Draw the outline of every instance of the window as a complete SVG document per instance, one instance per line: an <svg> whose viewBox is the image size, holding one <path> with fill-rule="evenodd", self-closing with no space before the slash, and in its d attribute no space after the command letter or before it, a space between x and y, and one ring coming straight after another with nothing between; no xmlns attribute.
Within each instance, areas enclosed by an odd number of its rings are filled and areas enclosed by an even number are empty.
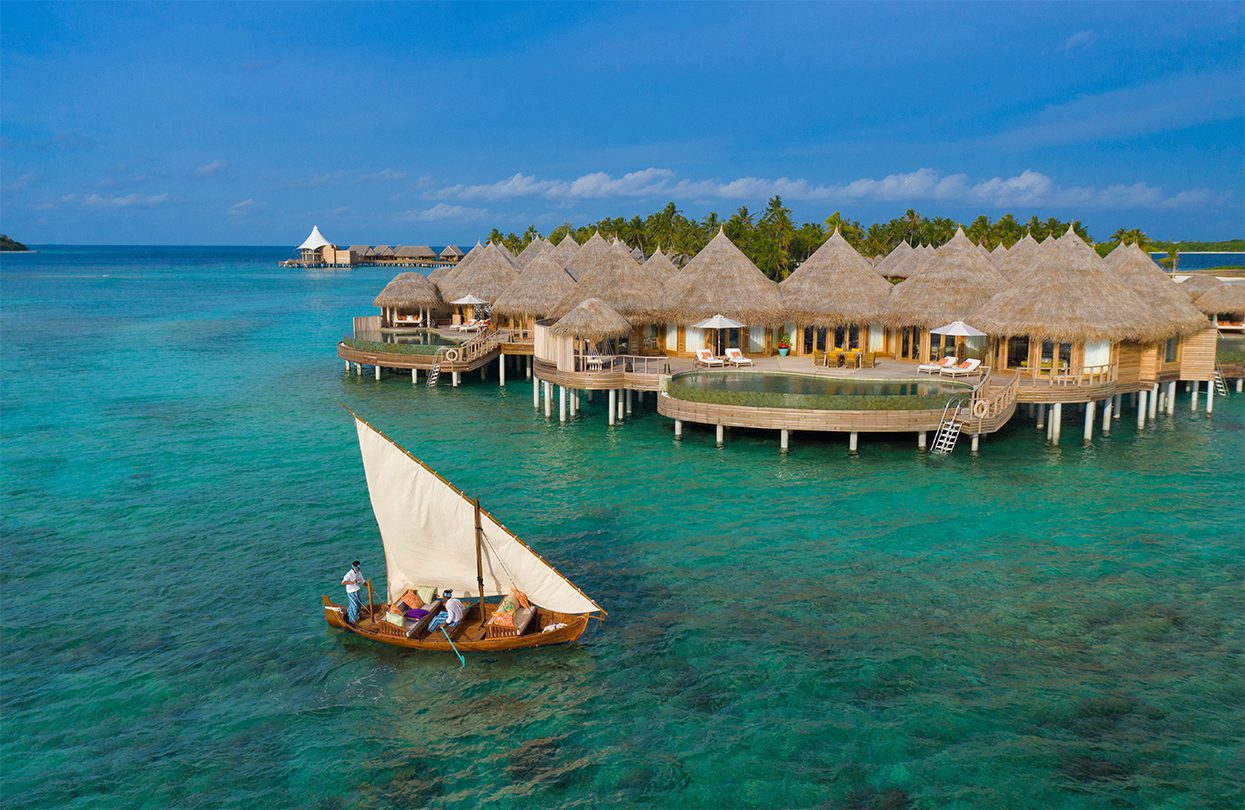
<svg viewBox="0 0 1245 810"><path fill-rule="evenodd" d="M1164 361L1167 363L1175 363L1178 359L1179 341L1179 337L1173 337L1168 339L1166 343Z"/></svg>
<svg viewBox="0 0 1245 810"><path fill-rule="evenodd" d="M1006 364L1008 368L1027 368L1028 364L1030 345L1029 337L1012 337L1008 339L1006 349Z"/></svg>

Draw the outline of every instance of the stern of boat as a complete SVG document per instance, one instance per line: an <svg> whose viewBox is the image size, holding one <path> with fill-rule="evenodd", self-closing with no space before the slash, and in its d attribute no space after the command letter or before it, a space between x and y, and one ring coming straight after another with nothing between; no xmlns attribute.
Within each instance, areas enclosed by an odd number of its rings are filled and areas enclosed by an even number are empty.
<svg viewBox="0 0 1245 810"><path fill-rule="evenodd" d="M322 595L325 619L328 625L332 627L340 628L344 626L344 608L333 603L327 595Z"/></svg>

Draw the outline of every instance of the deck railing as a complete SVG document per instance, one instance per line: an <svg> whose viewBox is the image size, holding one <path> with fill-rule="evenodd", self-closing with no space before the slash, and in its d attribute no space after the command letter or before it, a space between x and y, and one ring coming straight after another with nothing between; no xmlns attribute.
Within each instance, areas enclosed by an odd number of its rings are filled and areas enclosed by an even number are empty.
<svg viewBox="0 0 1245 810"><path fill-rule="evenodd" d="M669 359L663 356L621 355L575 355L574 371L581 373L608 372L621 372L655 376L669 372Z"/></svg>
<svg viewBox="0 0 1245 810"><path fill-rule="evenodd" d="M977 419L992 419L998 416L1016 401L1019 388L1020 373L1017 369L1008 383L996 388L987 388L986 383L990 376L990 371L985 375L980 383L973 389L970 405L970 414Z"/></svg>
<svg viewBox="0 0 1245 810"><path fill-rule="evenodd" d="M436 352L436 359L438 363L471 363L480 357L488 354L499 348L503 343L507 342L509 330L498 330L479 334L467 341L456 346L443 346Z"/></svg>

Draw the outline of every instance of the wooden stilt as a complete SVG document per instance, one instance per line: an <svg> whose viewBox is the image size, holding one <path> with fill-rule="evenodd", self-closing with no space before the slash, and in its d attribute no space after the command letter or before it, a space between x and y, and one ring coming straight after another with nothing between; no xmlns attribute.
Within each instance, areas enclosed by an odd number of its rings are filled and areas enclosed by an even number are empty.
<svg viewBox="0 0 1245 810"><path fill-rule="evenodd" d="M716 426L716 445L721 448L724 444L724 427L721 423Z"/></svg>
<svg viewBox="0 0 1245 810"><path fill-rule="evenodd" d="M780 450L786 453L789 449L789 444L790 432L786 429L780 429Z"/></svg>
<svg viewBox="0 0 1245 810"><path fill-rule="evenodd" d="M1199 381L1191 381L1191 411L1196 412L1198 405L1199 385L1200 385Z"/></svg>
<svg viewBox="0 0 1245 810"><path fill-rule="evenodd" d="M503 354L498 357L499 381L499 387L505 387L506 381L505 379L506 375L506 369L505 365L506 361L506 356Z"/></svg>
<svg viewBox="0 0 1245 810"><path fill-rule="evenodd" d="M1208 383L1206 391L1206 415L1210 417L1213 413L1213 409L1215 394L1215 387L1213 381Z"/></svg>
<svg viewBox="0 0 1245 810"><path fill-rule="evenodd" d="M552 415L552 383L546 381L543 383L544 393L544 414L546 418L550 418Z"/></svg>
<svg viewBox="0 0 1245 810"><path fill-rule="evenodd" d="M411 379L412 385L417 384L418 380L418 368L411 368Z"/></svg>
<svg viewBox="0 0 1245 810"><path fill-rule="evenodd" d="M625 412L629 417L633 411L633 389L626 389L625 394Z"/></svg>
<svg viewBox="0 0 1245 810"><path fill-rule="evenodd" d="M1063 407L1062 403L1055 403L1053 407L1052 420L1052 443L1058 445L1060 442L1062 422L1062 411Z"/></svg>
<svg viewBox="0 0 1245 810"><path fill-rule="evenodd" d="M533 406L535 410L539 411L540 407L540 390L541 384L540 379L532 378Z"/></svg>
<svg viewBox="0 0 1245 810"><path fill-rule="evenodd" d="M917 432L917 443L918 451L922 453L926 452L927 448L927 434L924 430L920 432Z"/></svg>
<svg viewBox="0 0 1245 810"><path fill-rule="evenodd" d="M616 394L617 421L621 423L624 418L624 413L625 407L624 398L622 395L622 389L617 389Z"/></svg>
<svg viewBox="0 0 1245 810"><path fill-rule="evenodd" d="M451 373L452 385L453 388L459 387L460 381L460 372L455 371Z"/></svg>
<svg viewBox="0 0 1245 810"><path fill-rule="evenodd" d="M528 380L532 379L532 357L527 355L525 365L526 369L525 373Z"/></svg>
<svg viewBox="0 0 1245 810"><path fill-rule="evenodd" d="M1046 405L1040 403L1037 405L1036 428L1039 429L1043 429L1045 425Z"/></svg>
<svg viewBox="0 0 1245 810"><path fill-rule="evenodd" d="M347 374L349 374L351 370L351 364L349 360L345 361L345 369Z"/></svg>
<svg viewBox="0 0 1245 810"><path fill-rule="evenodd" d="M1146 423L1147 413L1147 393L1145 390L1138 392L1137 417L1137 427L1139 430L1144 429Z"/></svg>
<svg viewBox="0 0 1245 810"><path fill-rule="evenodd" d="M1122 395L1116 394L1114 397L1114 405L1112 411L1112 419L1115 421L1120 421L1123 407Z"/></svg>
<svg viewBox="0 0 1245 810"><path fill-rule="evenodd" d="M858 451L858 431L852 431L849 435L849 454L856 455Z"/></svg>
<svg viewBox="0 0 1245 810"><path fill-rule="evenodd" d="M567 413L567 403L566 390L564 386L558 386L559 396L559 423L566 423Z"/></svg>
<svg viewBox="0 0 1245 810"><path fill-rule="evenodd" d="M381 379L382 369L383 368L378 365L374 367L375 378L378 382Z"/></svg>
<svg viewBox="0 0 1245 810"><path fill-rule="evenodd" d="M681 439L683 431L683 422L680 420L674 420L674 435L675 439Z"/></svg>
<svg viewBox="0 0 1245 810"><path fill-rule="evenodd" d="M974 433L971 437L971 445L970 450L972 455L979 455L980 439L980 434Z"/></svg>
<svg viewBox="0 0 1245 810"><path fill-rule="evenodd" d="M1166 404L1166 412L1168 416L1173 416L1175 411L1176 385L1176 381L1168 382L1167 389Z"/></svg>
<svg viewBox="0 0 1245 810"><path fill-rule="evenodd" d="M1113 401L1114 397L1109 397L1103 400L1102 425L1102 433L1104 436L1109 435L1112 421Z"/></svg>
<svg viewBox="0 0 1245 810"><path fill-rule="evenodd" d="M1155 383L1149 392L1148 413L1149 420L1153 421L1157 418L1158 406L1159 385Z"/></svg>
<svg viewBox="0 0 1245 810"><path fill-rule="evenodd" d="M614 426L616 422L616 413L617 409L616 405L617 393L617 389L609 389L608 396L608 425Z"/></svg>
<svg viewBox="0 0 1245 810"><path fill-rule="evenodd" d="M1091 442L1093 437L1094 420L1095 416L1095 402L1091 400L1086 403L1084 423L1084 434L1083 438L1086 443Z"/></svg>

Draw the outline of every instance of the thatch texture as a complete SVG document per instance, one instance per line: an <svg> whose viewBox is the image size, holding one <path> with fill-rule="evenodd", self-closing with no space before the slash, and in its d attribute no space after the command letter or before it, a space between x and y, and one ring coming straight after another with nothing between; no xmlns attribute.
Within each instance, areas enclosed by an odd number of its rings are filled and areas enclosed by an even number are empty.
<svg viewBox="0 0 1245 810"><path fill-rule="evenodd" d="M423 307L433 308L441 304L442 300L438 288L428 277L420 273L408 272L397 275L374 300L374 305L380 307L416 308Z"/></svg>
<svg viewBox="0 0 1245 810"><path fill-rule="evenodd" d="M544 255L549 249L543 239L535 239L529 242L519 254L514 263L520 269L526 269L537 256Z"/></svg>
<svg viewBox="0 0 1245 810"><path fill-rule="evenodd" d="M937 250L911 276L894 287L882 319L886 325L894 327L914 326L932 328L958 320L980 327L968 317L985 300L1003 288L1006 282L989 260L983 256L960 229L953 238Z"/></svg>
<svg viewBox="0 0 1245 810"><path fill-rule="evenodd" d="M880 265L877 271L886 278L895 279L907 279L917 274L927 264L934 254L933 250L925 246L920 246L913 249L899 260L884 269Z"/></svg>
<svg viewBox="0 0 1245 810"><path fill-rule="evenodd" d="M785 308L776 283L764 275L721 231L679 272L667 280L665 292L665 318L668 322L686 326L720 313L749 325L768 326L782 324L785 319Z"/></svg>
<svg viewBox="0 0 1245 810"><path fill-rule="evenodd" d="M581 265L582 275L573 289L560 300L549 313L549 317L561 317L581 302L589 298L599 299L636 325L659 322L664 301L663 280L634 260L624 244L607 245L605 252L597 253L597 260L589 265Z"/></svg>
<svg viewBox="0 0 1245 810"><path fill-rule="evenodd" d="M895 277L890 274L890 269L906 261L908 257L912 255L913 249L905 239L882 259L874 265L879 274L885 277Z"/></svg>
<svg viewBox="0 0 1245 810"><path fill-rule="evenodd" d="M660 248L644 263L645 268L652 274L664 280L679 271L670 259Z"/></svg>
<svg viewBox="0 0 1245 810"><path fill-rule="evenodd" d="M423 245L399 245L394 247L394 257L401 259L424 260L431 260L436 258L436 254L429 246Z"/></svg>
<svg viewBox="0 0 1245 810"><path fill-rule="evenodd" d="M1031 235L1027 234L1010 247L1002 259L999 269L1009 281L1017 278L1029 269L1032 265L1049 247L1043 248Z"/></svg>
<svg viewBox="0 0 1245 810"><path fill-rule="evenodd" d="M1191 304L1188 297L1152 259L1135 244L1117 246L1104 261L1142 301L1150 306L1152 314L1168 323L1172 335L1183 335L1195 333L1206 328L1206 318L1200 310Z"/></svg>
<svg viewBox="0 0 1245 810"><path fill-rule="evenodd" d="M565 268L580 249L580 245L576 241L572 235L568 232L561 241L551 251L551 257Z"/></svg>
<svg viewBox="0 0 1245 810"><path fill-rule="evenodd" d="M1159 320L1151 316L1148 308L1084 241L1074 234L1042 247L1042 254L1033 266L964 320L996 337L1027 336L1032 339L1071 342L1096 340L1149 342L1172 335Z"/></svg>
<svg viewBox="0 0 1245 810"><path fill-rule="evenodd" d="M1221 282L1217 285L1209 288L1195 299L1193 303L1199 310L1207 315L1230 315L1238 318L1245 317L1245 282Z"/></svg>
<svg viewBox="0 0 1245 810"><path fill-rule="evenodd" d="M440 252L439 257L444 260L450 260L463 257L464 255L463 251L455 245L452 244L447 246Z"/></svg>
<svg viewBox="0 0 1245 810"><path fill-rule="evenodd" d="M591 267L595 267L603 259L610 247L610 243L600 236L599 232L594 232L592 236L583 244L565 266L568 272L577 280L581 279Z"/></svg>
<svg viewBox="0 0 1245 810"><path fill-rule="evenodd" d="M493 311L503 315L544 317L550 314L558 302L573 291L576 283L560 264L555 261L547 252L534 258L524 271L517 273L514 279L498 296L493 305Z"/></svg>
<svg viewBox="0 0 1245 810"><path fill-rule="evenodd" d="M832 326L873 321L882 316L893 287L836 231L833 235L778 286L789 317L804 325Z"/></svg>
<svg viewBox="0 0 1245 810"><path fill-rule="evenodd" d="M1192 300L1197 298L1206 291L1218 286L1223 282L1213 275L1205 274L1197 274L1189 276L1182 281L1178 283L1178 288L1188 296Z"/></svg>
<svg viewBox="0 0 1245 810"><path fill-rule="evenodd" d="M429 278L440 286L447 284L454 276L468 267L478 258L484 249L481 243L478 241L455 265L436 268L429 274Z"/></svg>
<svg viewBox="0 0 1245 810"><path fill-rule="evenodd" d="M444 298L449 302L469 295L473 295L491 304L519 273L507 256L504 247L491 243L480 252L479 257L464 267L460 265L456 272L439 284Z"/></svg>
<svg viewBox="0 0 1245 810"><path fill-rule="evenodd" d="M578 338L594 342L629 335L633 326L621 315L599 299L590 298L582 301L550 327L550 332L557 336Z"/></svg>

